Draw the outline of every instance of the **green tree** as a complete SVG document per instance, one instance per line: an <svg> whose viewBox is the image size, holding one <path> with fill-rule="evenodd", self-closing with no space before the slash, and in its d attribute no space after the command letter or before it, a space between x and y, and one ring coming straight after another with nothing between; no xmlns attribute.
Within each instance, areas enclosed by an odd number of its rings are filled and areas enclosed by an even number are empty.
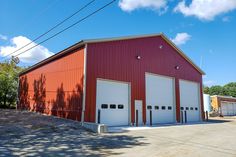
<svg viewBox="0 0 236 157"><path fill-rule="evenodd" d="M210 95L224 95L223 88L221 86L217 85L210 87L209 92Z"/></svg>
<svg viewBox="0 0 236 157"><path fill-rule="evenodd" d="M225 91L225 93L226 95L236 97L236 82L232 82L230 83L229 83L223 86L223 87Z"/></svg>
<svg viewBox="0 0 236 157"><path fill-rule="evenodd" d="M0 63L0 107L6 107L10 108L11 106L15 106L17 98L18 77L19 72L22 71L22 68L18 67L14 62L7 62L3 63Z"/></svg>
<svg viewBox="0 0 236 157"><path fill-rule="evenodd" d="M236 97L236 82L232 82L227 84L223 86L221 86L217 85L209 87L204 87L204 89L203 89L205 94L216 95L231 96Z"/></svg>
<svg viewBox="0 0 236 157"><path fill-rule="evenodd" d="M209 92L210 88L206 86L207 87L204 86L203 90L204 94L209 94Z"/></svg>

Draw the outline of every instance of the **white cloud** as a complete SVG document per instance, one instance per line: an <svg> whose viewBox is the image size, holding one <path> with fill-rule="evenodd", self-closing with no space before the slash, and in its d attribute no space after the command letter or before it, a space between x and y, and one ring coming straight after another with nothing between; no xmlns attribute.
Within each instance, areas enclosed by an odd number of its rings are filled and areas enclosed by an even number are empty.
<svg viewBox="0 0 236 157"><path fill-rule="evenodd" d="M173 41L176 45L180 45L184 44L189 40L190 40L191 37L192 36L187 33L177 33L176 37L173 39L172 38L172 43Z"/></svg>
<svg viewBox="0 0 236 157"><path fill-rule="evenodd" d="M161 14L167 10L167 0L120 0L119 2L119 6L123 11L130 12L134 10L142 8L146 8L156 10L160 12L158 13L162 13Z"/></svg>
<svg viewBox="0 0 236 157"><path fill-rule="evenodd" d="M20 60L21 61L25 63L35 63L40 61L54 54L48 50L48 49L43 46L40 45L30 50L25 53L23 53L18 56ZM0 46L0 56L2 57L6 56L11 53L17 50L27 44L33 41L31 41L31 40L26 37L22 36L18 36L11 39L11 44L7 46ZM29 45L15 53L13 54L16 55L20 53L23 52L31 47L37 45L34 42ZM11 57L10 55L9 57Z"/></svg>
<svg viewBox="0 0 236 157"><path fill-rule="evenodd" d="M0 40L7 40L8 39L7 36L0 34Z"/></svg>
<svg viewBox="0 0 236 157"><path fill-rule="evenodd" d="M214 20L215 17L221 14L229 12L235 9L236 9L236 0L192 0L191 4L188 6L186 5L185 0L179 2L178 5L177 5L174 10L176 12L180 12L186 16L194 16L202 20L206 20L209 21Z"/></svg>

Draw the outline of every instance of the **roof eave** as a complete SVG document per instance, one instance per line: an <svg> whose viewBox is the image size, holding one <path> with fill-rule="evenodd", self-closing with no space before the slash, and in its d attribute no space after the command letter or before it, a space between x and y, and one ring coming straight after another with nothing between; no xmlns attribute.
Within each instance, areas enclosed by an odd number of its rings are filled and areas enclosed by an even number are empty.
<svg viewBox="0 0 236 157"><path fill-rule="evenodd" d="M96 39L92 39L82 40L86 43L93 43L108 42L112 41L127 40L134 39L143 38L150 37L161 36L162 33L158 33L154 34L146 34L142 35L130 36L119 37L111 38L106 38Z"/></svg>
<svg viewBox="0 0 236 157"><path fill-rule="evenodd" d="M82 47L86 44L82 39L81 41L61 51L41 61L37 63L23 71L19 73L19 77L20 76L29 72L32 71L32 70L37 68L50 62L53 60L54 60L62 56L71 51L80 47Z"/></svg>

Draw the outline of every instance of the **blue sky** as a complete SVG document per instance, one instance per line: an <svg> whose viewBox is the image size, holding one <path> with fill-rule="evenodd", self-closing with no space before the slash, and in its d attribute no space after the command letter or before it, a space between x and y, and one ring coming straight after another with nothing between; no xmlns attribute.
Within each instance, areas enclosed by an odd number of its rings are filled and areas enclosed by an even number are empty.
<svg viewBox="0 0 236 157"><path fill-rule="evenodd" d="M185 1L169 0L117 0L116 2L101 12L69 30L34 49L20 56L20 66L31 65L83 39L124 36L156 33L163 32L171 39L200 67L207 73L203 79L205 84L209 86L218 84L223 85L227 83L236 81L236 0L189 0ZM73 13L89 1L67 0L8 0L6 1L0 1L0 61L6 55L29 42L39 35L43 33L62 20ZM110 1L111 0L97 0L88 8L40 40L35 43L37 43L85 16L89 13Z"/></svg>

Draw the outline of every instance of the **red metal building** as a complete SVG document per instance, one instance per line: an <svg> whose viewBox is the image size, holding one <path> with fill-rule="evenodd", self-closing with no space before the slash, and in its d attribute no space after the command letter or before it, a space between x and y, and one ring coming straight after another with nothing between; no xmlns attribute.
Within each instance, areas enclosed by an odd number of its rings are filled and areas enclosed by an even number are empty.
<svg viewBox="0 0 236 157"><path fill-rule="evenodd" d="M156 34L152 35L148 35L117 38L82 41L31 67L20 74L19 93L19 101L18 108L23 109L27 109L61 117L73 119L80 121L100 123L104 123L108 125L152 124L159 123L171 123L180 122L181 120L189 122L194 121L199 121L204 117L203 108L202 79L203 71L198 67L178 48L163 34Z"/></svg>

